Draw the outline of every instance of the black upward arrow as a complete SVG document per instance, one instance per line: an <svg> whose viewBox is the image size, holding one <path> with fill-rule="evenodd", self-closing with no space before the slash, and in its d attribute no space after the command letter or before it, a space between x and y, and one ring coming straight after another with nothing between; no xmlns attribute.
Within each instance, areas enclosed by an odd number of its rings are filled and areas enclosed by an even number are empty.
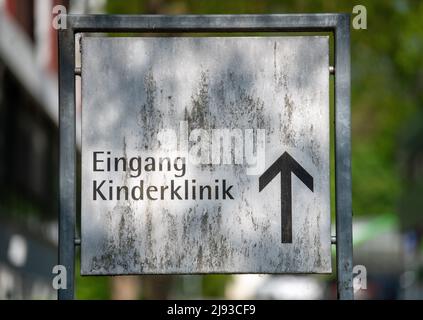
<svg viewBox="0 0 423 320"><path fill-rule="evenodd" d="M313 193L313 177L294 159L285 151L259 178L259 193L280 173L281 175L281 207L282 243L292 243L292 192L291 173L294 173Z"/></svg>

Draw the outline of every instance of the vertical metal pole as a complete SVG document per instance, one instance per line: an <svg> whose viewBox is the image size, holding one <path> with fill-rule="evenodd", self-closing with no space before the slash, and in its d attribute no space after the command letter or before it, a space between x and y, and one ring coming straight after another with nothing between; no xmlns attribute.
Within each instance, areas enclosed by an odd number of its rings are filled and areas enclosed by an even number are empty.
<svg viewBox="0 0 423 320"><path fill-rule="evenodd" d="M335 155L336 205L336 233L337 241L336 246L338 299L354 299L353 286L353 276L352 272L353 268L352 251L352 196L351 173L351 139L350 80L350 16L346 14L344 15L339 15L337 27L335 31L335 66L336 70L335 81Z"/></svg>
<svg viewBox="0 0 423 320"><path fill-rule="evenodd" d="M75 249L74 244L75 230L76 196L76 153L75 149L76 135L75 100L75 78L74 74L75 62L74 34L72 29L59 30L59 113L60 149L59 162L60 167L59 188L59 206L60 210L59 223L59 264L65 267L67 272L67 288L58 290L58 299L63 300L74 299L74 277Z"/></svg>

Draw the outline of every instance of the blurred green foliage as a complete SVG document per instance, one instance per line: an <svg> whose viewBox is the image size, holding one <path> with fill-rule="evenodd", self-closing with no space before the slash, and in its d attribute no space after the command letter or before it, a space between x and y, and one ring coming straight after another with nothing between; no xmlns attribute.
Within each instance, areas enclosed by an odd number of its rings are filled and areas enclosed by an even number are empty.
<svg viewBox="0 0 423 320"><path fill-rule="evenodd" d="M202 285L203 295L208 298L219 298L224 297L226 285L231 281L230 276L224 275L207 275L202 277Z"/></svg>
<svg viewBox="0 0 423 320"><path fill-rule="evenodd" d="M353 210L355 216L376 215L385 213L400 214L402 225L406 228L423 229L423 222L420 216L423 200L423 111L423 0L405 0L377 1L373 0L351 1L307 0L287 1L273 0L261 1L175 0L171 1L157 0L129 0L125 1L109 0L105 8L108 13L212 14L217 13L237 14L244 13L262 14L267 13L299 13L352 12L353 5L363 5L367 8L368 30L351 30L352 70L352 113L353 147L352 152L353 174ZM203 278L204 295L209 296L222 295L221 288L227 277L212 277Z"/></svg>
<svg viewBox="0 0 423 320"><path fill-rule="evenodd" d="M80 262L79 258L76 262L76 280L75 295L77 299L102 300L107 300L111 299L110 281L110 277L104 276L98 276L82 277L79 272L80 268ZM75 257L80 257L79 252Z"/></svg>

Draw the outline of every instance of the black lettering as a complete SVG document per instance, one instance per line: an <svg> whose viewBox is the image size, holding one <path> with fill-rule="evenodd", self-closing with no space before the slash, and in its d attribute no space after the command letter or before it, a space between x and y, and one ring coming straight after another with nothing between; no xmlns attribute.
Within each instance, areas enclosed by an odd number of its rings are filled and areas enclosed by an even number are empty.
<svg viewBox="0 0 423 320"><path fill-rule="evenodd" d="M151 200L157 200L157 198L155 198L150 194L153 192L157 192L158 190L156 186L149 186L146 191L147 194L147 198Z"/></svg>
<svg viewBox="0 0 423 320"><path fill-rule="evenodd" d="M219 180L215 180L216 185L215 186L215 199L218 200L219 198L219 184L218 186Z"/></svg>
<svg viewBox="0 0 423 320"><path fill-rule="evenodd" d="M182 187L180 186L175 189L175 187L174 180L171 180L171 198L172 200L175 199L175 195L179 200L182 200L181 196L178 194L178 190Z"/></svg>
<svg viewBox="0 0 423 320"><path fill-rule="evenodd" d="M125 157L119 157L121 158L116 158L115 161L115 166L114 170L117 171L119 171L119 162L122 162L122 171L126 171L127 165L127 161Z"/></svg>
<svg viewBox="0 0 423 320"><path fill-rule="evenodd" d="M226 188L226 181L227 180L223 179L223 189L222 191L223 195L223 199L227 199L226 198L227 195L230 199L234 199L232 195L230 193L230 188L231 190L233 186L232 185L228 188Z"/></svg>
<svg viewBox="0 0 423 320"><path fill-rule="evenodd" d="M97 160L97 154L104 154L104 152L96 151L98 152L93 152L93 171L96 172L102 172L105 170L101 169L102 170L98 169L97 168L97 163L104 162L103 160Z"/></svg>
<svg viewBox="0 0 423 320"><path fill-rule="evenodd" d="M155 159L152 157L147 157L145 160L146 164L145 165L145 171L149 172L154 171L156 170L155 165ZM147 162L152 162L150 163Z"/></svg>
<svg viewBox="0 0 423 320"><path fill-rule="evenodd" d="M131 191L131 195L133 200L143 200L144 180L140 180L140 186L134 186ZM137 197L135 193L136 193L137 190L139 192L139 196Z"/></svg>
<svg viewBox="0 0 423 320"><path fill-rule="evenodd" d="M109 200L113 200L113 185L112 187L113 181L111 180L109 180L109 185L110 183L109 190Z"/></svg>
<svg viewBox="0 0 423 320"><path fill-rule="evenodd" d="M204 190L205 190L209 191L207 192L207 196L208 200L211 200L211 186L205 185L207 186L200 186L200 200L203 200L203 196Z"/></svg>
<svg viewBox="0 0 423 320"><path fill-rule="evenodd" d="M138 177L141 175L142 167L142 161L140 157L134 157L129 161L129 165L131 172L130 176L133 177ZM131 173L134 172L135 172L135 174Z"/></svg>
<svg viewBox="0 0 423 320"><path fill-rule="evenodd" d="M181 177L185 176L186 171L186 167L185 158L177 157L174 162L174 169L179 172L180 172L180 175L175 174L175 177ZM178 167L178 162L181 165L179 166Z"/></svg>
<svg viewBox="0 0 423 320"><path fill-rule="evenodd" d="M117 187L117 200L121 200L121 191L123 190L125 192L125 196L124 200L128 201L128 192L129 194L128 187L126 186L121 186Z"/></svg>
<svg viewBox="0 0 423 320"><path fill-rule="evenodd" d="M164 200L164 191L170 188L167 186L161 186L161 200Z"/></svg>
<svg viewBox="0 0 423 320"><path fill-rule="evenodd" d="M102 192L101 193L100 189L104 184L107 181L103 180L101 183L97 188L97 180L93 180L93 200L97 200L97 192L99 196L100 196L102 200L106 200L106 198Z"/></svg>
<svg viewBox="0 0 423 320"><path fill-rule="evenodd" d="M171 169L171 161L169 157L163 157L165 158L160 158L159 161L159 171L163 171L163 162L166 161L167 161L167 171L170 171Z"/></svg>

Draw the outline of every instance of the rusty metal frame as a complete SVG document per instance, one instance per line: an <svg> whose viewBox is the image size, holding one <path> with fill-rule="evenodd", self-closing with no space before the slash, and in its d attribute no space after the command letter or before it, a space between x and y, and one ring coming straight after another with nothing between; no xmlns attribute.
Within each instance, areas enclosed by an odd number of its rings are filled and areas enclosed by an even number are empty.
<svg viewBox="0 0 423 320"><path fill-rule="evenodd" d="M336 259L338 299L353 299L352 216L351 172L351 121L350 98L350 14L273 14L271 15L181 15L177 16L157 15L68 15L60 17L66 20L67 28L59 31L59 116L60 132L59 233L59 264L65 266L67 271L67 288L58 290L58 299L74 299L75 259L75 246L81 241L75 238L76 214L76 118L75 95L75 37L77 33L125 32L136 33L201 33L220 32L224 33L243 32L333 32L335 45L335 147L336 223L336 238L331 241L336 243Z"/></svg>

